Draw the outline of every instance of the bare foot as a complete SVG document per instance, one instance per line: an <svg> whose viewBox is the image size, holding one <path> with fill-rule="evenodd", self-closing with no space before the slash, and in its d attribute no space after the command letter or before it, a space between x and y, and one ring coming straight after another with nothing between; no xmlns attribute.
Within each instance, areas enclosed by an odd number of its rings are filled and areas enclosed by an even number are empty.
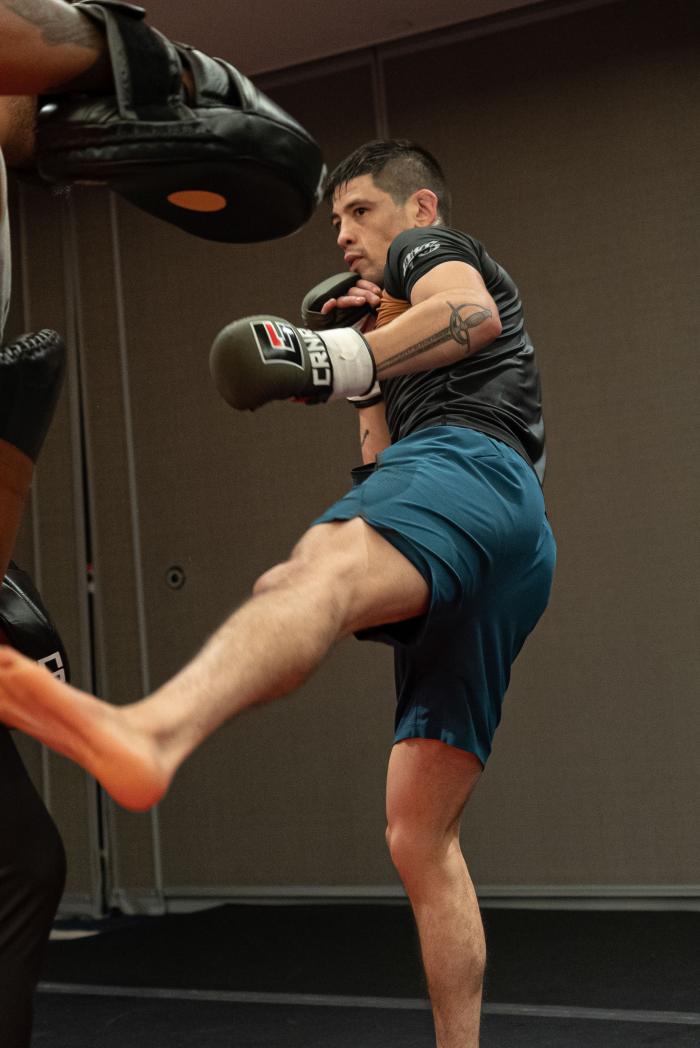
<svg viewBox="0 0 700 1048"><path fill-rule="evenodd" d="M96 778L111 796L123 807L136 811L146 810L162 799L169 785L170 777L159 758L155 745L145 733L135 729L126 709L113 706L55 679L50 672L9 647L0 647L0 721L17 728L76 762Z"/></svg>

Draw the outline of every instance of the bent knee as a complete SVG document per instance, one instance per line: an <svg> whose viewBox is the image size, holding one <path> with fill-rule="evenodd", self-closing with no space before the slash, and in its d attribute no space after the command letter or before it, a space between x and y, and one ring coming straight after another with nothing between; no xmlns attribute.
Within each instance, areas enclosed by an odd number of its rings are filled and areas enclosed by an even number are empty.
<svg viewBox="0 0 700 1048"><path fill-rule="evenodd" d="M331 602L337 592L341 594L343 585L341 573L335 571L332 564L307 565L296 559L291 559L274 566L257 579L252 588L252 595L255 597L275 591L279 592L293 588L297 590L317 588Z"/></svg>
<svg viewBox="0 0 700 1048"><path fill-rule="evenodd" d="M253 596L258 596L262 594L285 585L289 584L291 575L289 562L283 562L269 569L260 576L253 585L252 592Z"/></svg>
<svg viewBox="0 0 700 1048"><path fill-rule="evenodd" d="M364 562L356 546L339 541L338 524L315 526L305 533L293 549L288 559L274 566L258 578L253 587L253 596L275 589L306 584L313 586L318 581L330 594L335 589L342 591L347 589L350 580L354 574L361 576L365 569Z"/></svg>

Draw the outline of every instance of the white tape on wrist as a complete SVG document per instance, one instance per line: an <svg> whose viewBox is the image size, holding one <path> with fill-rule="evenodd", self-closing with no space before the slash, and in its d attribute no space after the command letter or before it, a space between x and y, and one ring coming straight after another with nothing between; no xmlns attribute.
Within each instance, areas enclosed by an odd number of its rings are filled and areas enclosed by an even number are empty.
<svg viewBox="0 0 700 1048"><path fill-rule="evenodd" d="M326 346L330 357L333 370L333 390L330 400L343 399L350 396L364 396L372 387L376 379L375 363L368 344L362 335L352 328L342 328L322 332L322 339Z"/></svg>
<svg viewBox="0 0 700 1048"><path fill-rule="evenodd" d="M356 407L371 406L383 399L381 387L379 381L376 379L371 389L364 394L356 396L350 396L346 399Z"/></svg>

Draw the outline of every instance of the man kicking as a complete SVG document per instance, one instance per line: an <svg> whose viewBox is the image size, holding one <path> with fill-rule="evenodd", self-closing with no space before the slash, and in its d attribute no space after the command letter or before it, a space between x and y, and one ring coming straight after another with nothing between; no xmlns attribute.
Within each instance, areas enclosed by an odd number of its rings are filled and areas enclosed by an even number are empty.
<svg viewBox="0 0 700 1048"><path fill-rule="evenodd" d="M544 446L538 375L516 285L476 239L449 227L449 197L440 167L431 155L411 142L387 141L361 146L331 174L327 190L338 244L357 283L348 293L328 294L318 310L327 328L316 334L275 318L248 318L223 331L211 360L216 382L232 405L249 408L279 397L313 400L352 395L358 408L366 468L355 488L314 522L287 559L257 580L252 594L180 673L145 700L118 709L58 682L10 649L0 651L0 717L85 766L123 806L143 810L161 799L181 763L217 726L248 707L289 694L310 675L335 643L353 633L391 643L395 652L397 700L396 730L387 779L387 841L416 916L439 1048L473 1048L478 1045L485 944L476 896L459 843L460 818L491 750L512 663L547 604L556 554L541 492ZM371 313L362 333L344 325L351 311Z"/></svg>

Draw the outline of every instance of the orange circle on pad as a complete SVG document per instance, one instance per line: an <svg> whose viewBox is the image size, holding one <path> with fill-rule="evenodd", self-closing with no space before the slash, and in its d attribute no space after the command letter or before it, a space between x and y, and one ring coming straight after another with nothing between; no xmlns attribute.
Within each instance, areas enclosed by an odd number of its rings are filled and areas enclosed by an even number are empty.
<svg viewBox="0 0 700 1048"><path fill-rule="evenodd" d="M227 201L222 195L213 192L197 190L185 190L171 193L167 199L172 205L188 210L202 212L217 212L227 207Z"/></svg>

